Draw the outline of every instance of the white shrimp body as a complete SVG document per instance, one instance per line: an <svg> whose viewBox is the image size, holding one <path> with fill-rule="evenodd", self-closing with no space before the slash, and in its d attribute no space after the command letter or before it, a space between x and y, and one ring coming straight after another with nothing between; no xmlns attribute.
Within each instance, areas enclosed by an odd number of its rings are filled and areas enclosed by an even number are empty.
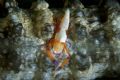
<svg viewBox="0 0 120 80"><path fill-rule="evenodd" d="M60 24L60 28L61 28L59 32L57 34L56 32L55 38L58 40L60 40L60 42L64 42L65 43L67 39L67 36L66 31L68 30L70 19L70 11L71 10L67 9L61 23Z"/></svg>

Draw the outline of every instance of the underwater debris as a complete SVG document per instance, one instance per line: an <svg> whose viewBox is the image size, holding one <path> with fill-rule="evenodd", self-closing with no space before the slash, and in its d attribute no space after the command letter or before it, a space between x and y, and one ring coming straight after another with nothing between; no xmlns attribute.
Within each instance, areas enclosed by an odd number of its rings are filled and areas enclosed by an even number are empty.
<svg viewBox="0 0 120 80"><path fill-rule="evenodd" d="M33 31L35 35L36 36L40 38L42 37L42 39L47 40L50 38L51 38L52 35L54 30L53 23L53 16L52 18L53 14L48 8L48 3L47 3L44 1L40 2L42 1L38 1L37 5L34 10L33 13L33 24L34 26Z"/></svg>

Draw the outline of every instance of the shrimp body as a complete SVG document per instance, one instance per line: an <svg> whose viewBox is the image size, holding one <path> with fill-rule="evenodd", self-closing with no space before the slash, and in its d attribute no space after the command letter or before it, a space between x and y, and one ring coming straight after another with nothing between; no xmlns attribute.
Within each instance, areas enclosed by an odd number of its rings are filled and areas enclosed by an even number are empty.
<svg viewBox="0 0 120 80"><path fill-rule="evenodd" d="M59 67L65 67L63 66L69 63L70 55L66 45L67 36L66 32L68 29L69 25L70 13L69 9L67 9L63 18L62 19L62 20L59 26L60 28L60 30L58 32L54 33L54 34L53 38L48 41L46 49L47 52L46 52L49 58L52 62L57 61L59 62Z"/></svg>

